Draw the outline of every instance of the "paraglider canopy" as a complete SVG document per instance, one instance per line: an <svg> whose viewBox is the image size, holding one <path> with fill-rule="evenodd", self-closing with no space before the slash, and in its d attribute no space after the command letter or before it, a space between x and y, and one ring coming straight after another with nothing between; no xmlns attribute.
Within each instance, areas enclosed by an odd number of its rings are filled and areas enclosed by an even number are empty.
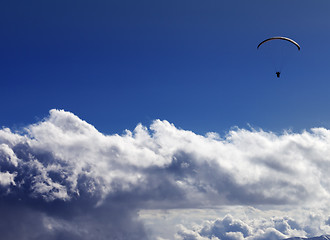
<svg viewBox="0 0 330 240"><path fill-rule="evenodd" d="M258 50L260 46L265 43L272 40L284 40L292 43L297 46L298 50L300 50L300 45L298 43L291 39L290 38L282 37L278 36L280 37L272 37L265 40L260 43L259 44L257 47Z"/></svg>
<svg viewBox="0 0 330 240"><path fill-rule="evenodd" d="M295 46L298 48L298 52L301 49L299 44L295 41L289 38L280 36L276 36L278 37L272 37L264 40L258 44L257 49L262 45L266 43L267 47L263 50L267 49L272 51L270 51L270 57L273 58L275 66L277 79L281 77L280 76L284 62L286 61L287 56L284 56L289 49L284 48L286 44L282 45L280 42L284 41L290 44L287 45L290 47L290 45ZM271 48L275 46L281 47L279 48ZM269 46L267 42L272 42ZM268 49L270 45L271 49ZM278 40L282 40L280 41L278 43ZM280 43L280 45L277 44Z"/></svg>

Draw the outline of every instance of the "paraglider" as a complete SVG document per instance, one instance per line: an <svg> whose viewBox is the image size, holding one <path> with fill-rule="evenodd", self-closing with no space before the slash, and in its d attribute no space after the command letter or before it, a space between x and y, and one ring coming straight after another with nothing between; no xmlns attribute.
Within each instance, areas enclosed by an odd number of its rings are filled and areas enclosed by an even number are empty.
<svg viewBox="0 0 330 240"><path fill-rule="evenodd" d="M279 78L280 76L280 72L276 72L277 77Z"/></svg>
<svg viewBox="0 0 330 240"><path fill-rule="evenodd" d="M277 36L279 37L272 37L264 40L258 44L257 48L258 50L260 46L268 42L275 40L282 40L286 41L290 44L292 44L296 46L299 52L300 50L300 45L295 41L289 38L285 37ZM280 78L281 71L279 70L277 70L276 73L277 78Z"/></svg>

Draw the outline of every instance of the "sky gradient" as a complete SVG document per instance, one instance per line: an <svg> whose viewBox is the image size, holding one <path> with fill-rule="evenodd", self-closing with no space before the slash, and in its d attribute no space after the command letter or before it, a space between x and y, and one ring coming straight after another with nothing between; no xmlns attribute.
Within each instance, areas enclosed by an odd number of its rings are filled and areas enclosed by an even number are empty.
<svg viewBox="0 0 330 240"><path fill-rule="evenodd" d="M330 37L329 28L328 1L313 3L309 1L223 1L140 1L125 1L59 1L53 2L34 1L30 3L15 1L1 2L1 81L2 85L1 106L3 117L0 124L4 126L25 125L45 117L50 109L57 108L73 112L106 133L120 133L127 128L132 130L139 121L148 125L155 119L165 119L185 129L189 129L204 134L210 131L225 132L233 126L247 127L247 124L275 131L292 128L297 131L316 126L328 126L329 115L326 110L329 99L327 92L329 86L328 75L329 51L327 47ZM275 35L282 35L295 39L303 47L298 57L288 63L280 79L275 78L274 68L256 50L257 44L264 39Z"/></svg>
<svg viewBox="0 0 330 240"><path fill-rule="evenodd" d="M216 0L118 1L14 1L0 2L0 81L1 85L0 104L0 230L6 239L51 239L188 240L278 240L295 236L311 237L330 233L330 186L329 182L330 158L329 70L330 54L330 2L301 0L281 1L220 1ZM286 51L281 78L276 78L274 62L278 53L277 47L257 49L257 45L264 39L278 35L292 38L300 44L302 51Z"/></svg>

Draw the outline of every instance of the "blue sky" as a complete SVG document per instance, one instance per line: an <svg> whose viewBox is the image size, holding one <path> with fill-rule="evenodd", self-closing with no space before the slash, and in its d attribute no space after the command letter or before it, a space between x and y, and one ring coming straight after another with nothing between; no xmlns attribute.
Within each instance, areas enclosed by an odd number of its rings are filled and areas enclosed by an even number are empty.
<svg viewBox="0 0 330 240"><path fill-rule="evenodd" d="M244 127L248 124L274 131L292 128L296 131L316 126L329 126L329 115L327 110L329 81L328 63L330 57L328 47L330 22L328 1L255 1L169 1L35 1L31 2L17 1L1 2L1 54L0 58L2 91L0 98L2 112L1 125L11 127L25 125L48 115L48 111L53 108L71 111L92 124L101 131L107 133L120 133L125 129L132 129L140 122L148 124L155 119L165 119L183 128L202 133L210 131L223 132L234 126ZM263 39L278 35L291 37L301 44L302 50L286 68L281 79L276 79L272 69L256 50L256 45Z"/></svg>
<svg viewBox="0 0 330 240"><path fill-rule="evenodd" d="M281 1L210 0L200 1L195 0L87 1L0 1L0 110L0 233L6 239L65 240L119 240L280 240L291 237L313 237L330 233L330 115L328 110L330 82L329 77L330 47L330 2L297 0ZM280 49L272 42L257 49L257 44L266 38L279 35L289 37L300 43L301 51L283 41L278 42L287 47L281 78L276 78L274 64Z"/></svg>

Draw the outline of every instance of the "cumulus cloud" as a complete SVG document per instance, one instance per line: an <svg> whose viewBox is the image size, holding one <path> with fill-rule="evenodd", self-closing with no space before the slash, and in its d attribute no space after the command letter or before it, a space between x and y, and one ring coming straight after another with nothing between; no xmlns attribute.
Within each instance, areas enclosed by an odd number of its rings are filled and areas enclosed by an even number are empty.
<svg viewBox="0 0 330 240"><path fill-rule="evenodd" d="M27 239L73 239L147 239L146 232L138 218L138 209L200 208L223 205L296 205L328 203L330 190L328 170L330 166L330 131L323 128L317 128L299 133L285 132L279 135L261 130L232 129L225 137L212 132L204 136L180 129L166 121L155 120L149 128L140 124L132 131L127 130L124 134L104 135L91 125L69 112L61 110L51 110L49 117L25 128L23 132L13 132L7 128L0 129L0 191L3 210L3 231L8 231L8 238ZM199 232L187 229L178 233L186 239L204 239L213 236L222 239L245 239L251 236L251 230L255 236L262 235L281 237L291 231L286 222L278 223L261 234L239 221L228 217L224 219L215 221L211 227ZM11 213L19 210L22 216ZM13 232L15 224L20 231Z"/></svg>
<svg viewBox="0 0 330 240"><path fill-rule="evenodd" d="M206 221L200 225L195 225L191 230L181 225L176 237L177 240L186 240L190 239L195 240L203 239L222 240L279 240L288 238L294 236L298 236L303 237L308 236L310 237L316 234L322 234L330 229L324 224L326 223L323 218L316 222L296 220L290 217L285 216L283 217L272 217L266 218L261 215L256 219L246 217L242 220L234 217L229 214L224 217L224 218L211 221ZM319 229L323 227L325 231L317 231L310 229L314 227ZM308 218L307 212L305 212L306 216L304 217ZM281 214L287 214L282 212Z"/></svg>

